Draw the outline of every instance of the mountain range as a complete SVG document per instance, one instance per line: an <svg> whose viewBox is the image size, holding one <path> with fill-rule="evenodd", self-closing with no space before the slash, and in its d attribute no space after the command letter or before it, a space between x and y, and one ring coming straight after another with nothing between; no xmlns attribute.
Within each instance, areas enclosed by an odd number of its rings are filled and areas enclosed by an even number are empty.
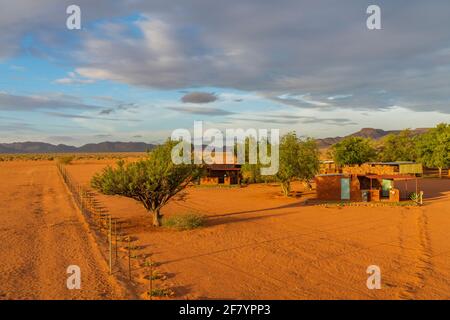
<svg viewBox="0 0 450 320"><path fill-rule="evenodd" d="M15 142L13 143L0 143L0 153L16 154L19 153L102 153L125 152L145 152L152 149L157 145L141 142L106 142L86 144L80 147L78 147L62 144L55 145L53 144L41 142ZM359 131L344 137L333 137L316 140L318 144L319 148L327 148L347 137L352 136L368 138L378 140L390 134L397 134L402 130L390 130L386 131L381 129L368 128L364 128ZM425 128L411 129L412 134L420 134L424 133L429 129Z"/></svg>
<svg viewBox="0 0 450 320"><path fill-rule="evenodd" d="M62 144L55 145L41 142L16 142L14 143L0 143L0 153L7 153L11 154L24 153L101 153L124 152L145 152L152 149L157 145L140 142L106 142L86 144L80 147L78 147Z"/></svg>
<svg viewBox="0 0 450 320"><path fill-rule="evenodd" d="M319 148L327 148L340 141L347 137L358 137L369 138L375 140L379 140L390 134L398 134L403 130L388 130L369 128L364 128L359 131L349 135L342 137L333 137L321 139L316 139L317 145L318 143ZM428 128L418 128L416 129L410 129L412 135L419 135L424 133L428 131Z"/></svg>

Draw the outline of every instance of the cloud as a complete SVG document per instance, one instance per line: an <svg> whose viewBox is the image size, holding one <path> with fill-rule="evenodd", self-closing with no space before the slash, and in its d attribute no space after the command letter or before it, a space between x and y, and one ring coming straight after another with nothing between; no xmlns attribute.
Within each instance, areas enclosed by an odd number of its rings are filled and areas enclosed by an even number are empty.
<svg viewBox="0 0 450 320"><path fill-rule="evenodd" d="M204 0L186 0L177 2L177 11L164 0L140 1L77 1L83 11L83 24L86 32L73 33L61 32L65 22L65 9L71 1L40 1L22 0L3 5L0 15L0 58L27 52L38 54L21 41L25 35L31 35L39 45L32 48L51 48L40 53L56 60L68 55L77 73L84 79L113 81L152 88L173 89L208 87L229 88L260 93L264 96L277 97L287 92L295 96L309 93L310 97L299 99L282 99L278 102L304 108L327 107L316 103L328 103L330 108L366 109L379 110L396 104L415 111L437 111L450 114L450 99L448 89L450 85L450 65L448 21L450 21L450 1L396 1L380 0L376 3L382 8L382 30L370 31L366 28L366 9L370 1L350 0L337 4L331 0L310 1L302 0L286 0L279 2L267 0L244 0L218 3ZM350 91L354 96L343 99L327 99ZM133 22L115 17L129 17L136 13L141 15ZM388 95L376 94L381 90L389 90Z"/></svg>
<svg viewBox="0 0 450 320"><path fill-rule="evenodd" d="M187 103L204 104L213 102L217 100L218 99L216 95L212 93L202 92L192 92L184 95L181 99L182 103Z"/></svg>
<svg viewBox="0 0 450 320"><path fill-rule="evenodd" d="M138 106L134 103L126 103L118 101L108 101L110 102L114 102L115 106L114 107L106 108L102 110L97 114L102 115L109 115L115 113L119 111L125 111L129 113L133 113L138 110Z"/></svg>
<svg viewBox="0 0 450 320"><path fill-rule="evenodd" d="M331 125L351 125L355 124L351 119L343 118L321 118L313 116L304 116L292 114L258 114L241 117L235 117L229 118L238 120L260 122L270 124L270 123L279 124L292 125L302 123L302 124L319 123L323 123Z"/></svg>
<svg viewBox="0 0 450 320"><path fill-rule="evenodd" d="M134 122L140 122L143 120L135 119L131 119L111 118L99 117L87 115L81 115L71 114L56 112L44 112L48 115L62 118L77 119L93 119L98 120L113 121Z"/></svg>
<svg viewBox="0 0 450 320"><path fill-rule="evenodd" d="M106 109L104 109L99 112L99 115L108 115L114 112L114 109L110 108Z"/></svg>
<svg viewBox="0 0 450 320"><path fill-rule="evenodd" d="M169 109L177 111L183 113L199 115L214 116L224 116L234 114L234 112L223 110L218 108L204 107L180 107L174 106L172 107L167 107L167 109Z"/></svg>
<svg viewBox="0 0 450 320"><path fill-rule="evenodd" d="M272 100L286 104L294 106L305 107L317 107L321 108L325 107L329 107L332 105L329 103L313 99L310 94L292 95L294 94L285 94L275 97L271 97Z"/></svg>
<svg viewBox="0 0 450 320"><path fill-rule="evenodd" d="M57 84L90 84L96 82L92 79L85 79L80 77L77 73L73 72L69 72L68 75L68 77L58 79L54 81Z"/></svg>
<svg viewBox="0 0 450 320"><path fill-rule="evenodd" d="M38 95L28 96L18 95L14 95L7 93L0 93L0 110L19 111L32 111L46 109L62 109L85 110L97 109L100 107L93 105L85 104L72 97L63 95L50 95L46 96Z"/></svg>
<svg viewBox="0 0 450 320"><path fill-rule="evenodd" d="M96 138L108 138L113 136L110 134L98 134L93 136Z"/></svg>
<svg viewBox="0 0 450 320"><path fill-rule="evenodd" d="M37 128L32 124L20 122L11 122L13 123L8 123L4 124L0 123L0 131L7 133L12 132L16 133L29 132L40 132L42 131L38 128Z"/></svg>
<svg viewBox="0 0 450 320"><path fill-rule="evenodd" d="M329 100L333 100L342 99L350 98L354 95L350 94L339 94L337 95L328 97L327 99Z"/></svg>
<svg viewBox="0 0 450 320"><path fill-rule="evenodd" d="M46 140L48 141L60 143L61 142L70 142L77 141L77 139L75 137L71 136L61 136L57 135L59 136L48 136Z"/></svg>

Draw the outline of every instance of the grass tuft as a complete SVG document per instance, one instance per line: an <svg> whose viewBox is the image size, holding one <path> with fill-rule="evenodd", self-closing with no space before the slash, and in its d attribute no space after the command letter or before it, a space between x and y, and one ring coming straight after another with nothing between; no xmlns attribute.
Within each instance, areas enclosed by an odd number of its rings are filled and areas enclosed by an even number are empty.
<svg viewBox="0 0 450 320"><path fill-rule="evenodd" d="M163 219L163 226L174 229L179 230L190 230L194 229L199 228L205 225L206 221L206 217L202 215L196 214L186 214L182 215L173 216Z"/></svg>
<svg viewBox="0 0 450 320"><path fill-rule="evenodd" d="M62 164L67 165L71 164L74 159L74 156L63 156L58 158L58 162Z"/></svg>
<svg viewBox="0 0 450 320"><path fill-rule="evenodd" d="M163 288L157 288L155 289L154 289L150 292L151 291L147 291L147 295L153 297L169 297L174 295L174 293L172 290Z"/></svg>

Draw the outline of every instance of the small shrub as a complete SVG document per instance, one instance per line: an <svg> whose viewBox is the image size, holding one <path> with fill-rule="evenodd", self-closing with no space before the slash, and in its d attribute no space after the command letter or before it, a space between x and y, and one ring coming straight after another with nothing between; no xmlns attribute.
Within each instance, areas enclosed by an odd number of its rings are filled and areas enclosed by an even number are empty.
<svg viewBox="0 0 450 320"><path fill-rule="evenodd" d="M420 195L415 192L411 192L409 196L412 201L418 202L420 198L419 196Z"/></svg>
<svg viewBox="0 0 450 320"><path fill-rule="evenodd" d="M180 230L189 230L198 228L204 226L206 221L206 217L202 215L194 214L185 214L183 215L179 215L170 217L163 219L163 225L166 227L175 229Z"/></svg>
<svg viewBox="0 0 450 320"><path fill-rule="evenodd" d="M72 156L63 156L59 158L58 157L58 162L65 165L71 164L74 159L74 157Z"/></svg>
<svg viewBox="0 0 450 320"><path fill-rule="evenodd" d="M159 279L163 280L164 276L163 278L163 275L155 271L152 275L148 277L149 279L154 280L161 280Z"/></svg>
<svg viewBox="0 0 450 320"><path fill-rule="evenodd" d="M147 291L147 293L149 296L156 297L168 297L174 295L174 293L172 290L163 288L155 288L157 289L153 289L150 293L150 291Z"/></svg>
<svg viewBox="0 0 450 320"><path fill-rule="evenodd" d="M145 267L158 267L159 265L159 263L158 262L150 261L145 261L143 265Z"/></svg>

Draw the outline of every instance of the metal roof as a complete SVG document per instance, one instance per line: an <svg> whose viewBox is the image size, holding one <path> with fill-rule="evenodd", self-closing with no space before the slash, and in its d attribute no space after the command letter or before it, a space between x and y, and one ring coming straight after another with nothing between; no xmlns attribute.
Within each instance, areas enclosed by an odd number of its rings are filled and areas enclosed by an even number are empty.
<svg viewBox="0 0 450 320"><path fill-rule="evenodd" d="M368 162L368 164L379 165L394 165L411 164L420 164L412 161L395 161L393 162Z"/></svg>

